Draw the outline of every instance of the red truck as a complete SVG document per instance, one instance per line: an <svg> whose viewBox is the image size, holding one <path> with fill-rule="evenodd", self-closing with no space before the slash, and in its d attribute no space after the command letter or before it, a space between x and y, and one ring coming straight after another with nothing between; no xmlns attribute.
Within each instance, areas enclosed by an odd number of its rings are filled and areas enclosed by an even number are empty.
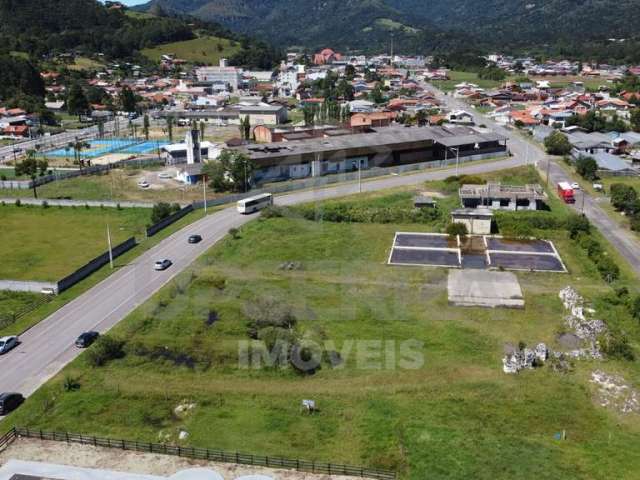
<svg viewBox="0 0 640 480"><path fill-rule="evenodd" d="M570 204L575 203L574 190L568 182L560 182L557 186L557 190L560 197L565 203Z"/></svg>

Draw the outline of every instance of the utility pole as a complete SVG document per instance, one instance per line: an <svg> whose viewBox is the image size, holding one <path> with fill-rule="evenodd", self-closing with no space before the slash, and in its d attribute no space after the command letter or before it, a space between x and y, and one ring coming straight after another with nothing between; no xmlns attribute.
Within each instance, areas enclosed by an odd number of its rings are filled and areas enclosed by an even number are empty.
<svg viewBox="0 0 640 480"><path fill-rule="evenodd" d="M358 189L359 193L362 193L361 173L362 164L362 160L360 158L358 161Z"/></svg>
<svg viewBox="0 0 640 480"><path fill-rule="evenodd" d="M547 157L547 161L546 178L546 187L550 186L549 185L550 167L551 158Z"/></svg>
<svg viewBox="0 0 640 480"><path fill-rule="evenodd" d="M207 214L207 206L206 187L207 179L206 175L204 176L203 177L203 199L204 209L205 217Z"/></svg>
<svg viewBox="0 0 640 480"><path fill-rule="evenodd" d="M108 244L109 256L110 266L112 270L114 268L113 257L112 246L110 232L109 225L107 222L107 236Z"/></svg>

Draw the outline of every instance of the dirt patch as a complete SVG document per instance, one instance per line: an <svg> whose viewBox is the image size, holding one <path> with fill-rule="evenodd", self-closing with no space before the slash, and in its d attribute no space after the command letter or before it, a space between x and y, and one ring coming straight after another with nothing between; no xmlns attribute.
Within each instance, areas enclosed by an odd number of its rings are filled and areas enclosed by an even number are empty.
<svg viewBox="0 0 640 480"><path fill-rule="evenodd" d="M197 467L204 467L212 469L219 473L227 480L232 480L242 475L261 474L270 476L275 480L353 480L353 477L324 475L299 472L291 470L272 469L193 460L179 457L109 449L84 445L29 439L18 439L5 451L0 452L0 467L10 459L41 462L85 468L102 469L139 474L163 476L169 476L186 469Z"/></svg>

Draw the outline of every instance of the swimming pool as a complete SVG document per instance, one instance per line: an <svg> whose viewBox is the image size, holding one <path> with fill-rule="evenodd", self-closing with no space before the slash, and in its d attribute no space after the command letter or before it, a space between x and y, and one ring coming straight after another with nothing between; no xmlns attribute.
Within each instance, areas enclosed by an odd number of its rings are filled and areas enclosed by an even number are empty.
<svg viewBox="0 0 640 480"><path fill-rule="evenodd" d="M114 153L133 154L139 154L152 153L169 142L165 141L151 140L150 141L122 138L116 138L112 139L96 139L88 141L89 147L81 149L80 154L81 158L97 158L105 155ZM75 155L75 148L59 148L54 150L42 153L44 156L51 157L73 158Z"/></svg>

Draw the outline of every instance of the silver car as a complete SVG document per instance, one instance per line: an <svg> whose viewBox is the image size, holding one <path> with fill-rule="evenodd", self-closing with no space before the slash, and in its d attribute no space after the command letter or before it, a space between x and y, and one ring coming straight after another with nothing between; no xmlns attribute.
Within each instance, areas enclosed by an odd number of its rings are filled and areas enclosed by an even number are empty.
<svg viewBox="0 0 640 480"><path fill-rule="evenodd" d="M167 259L162 259L157 261L156 261L154 265L154 269L157 271L161 271L165 270L171 266L172 264L171 260Z"/></svg>
<svg viewBox="0 0 640 480"><path fill-rule="evenodd" d="M17 346L18 344L18 337L14 336L8 336L0 338L0 354L2 354L6 353Z"/></svg>

